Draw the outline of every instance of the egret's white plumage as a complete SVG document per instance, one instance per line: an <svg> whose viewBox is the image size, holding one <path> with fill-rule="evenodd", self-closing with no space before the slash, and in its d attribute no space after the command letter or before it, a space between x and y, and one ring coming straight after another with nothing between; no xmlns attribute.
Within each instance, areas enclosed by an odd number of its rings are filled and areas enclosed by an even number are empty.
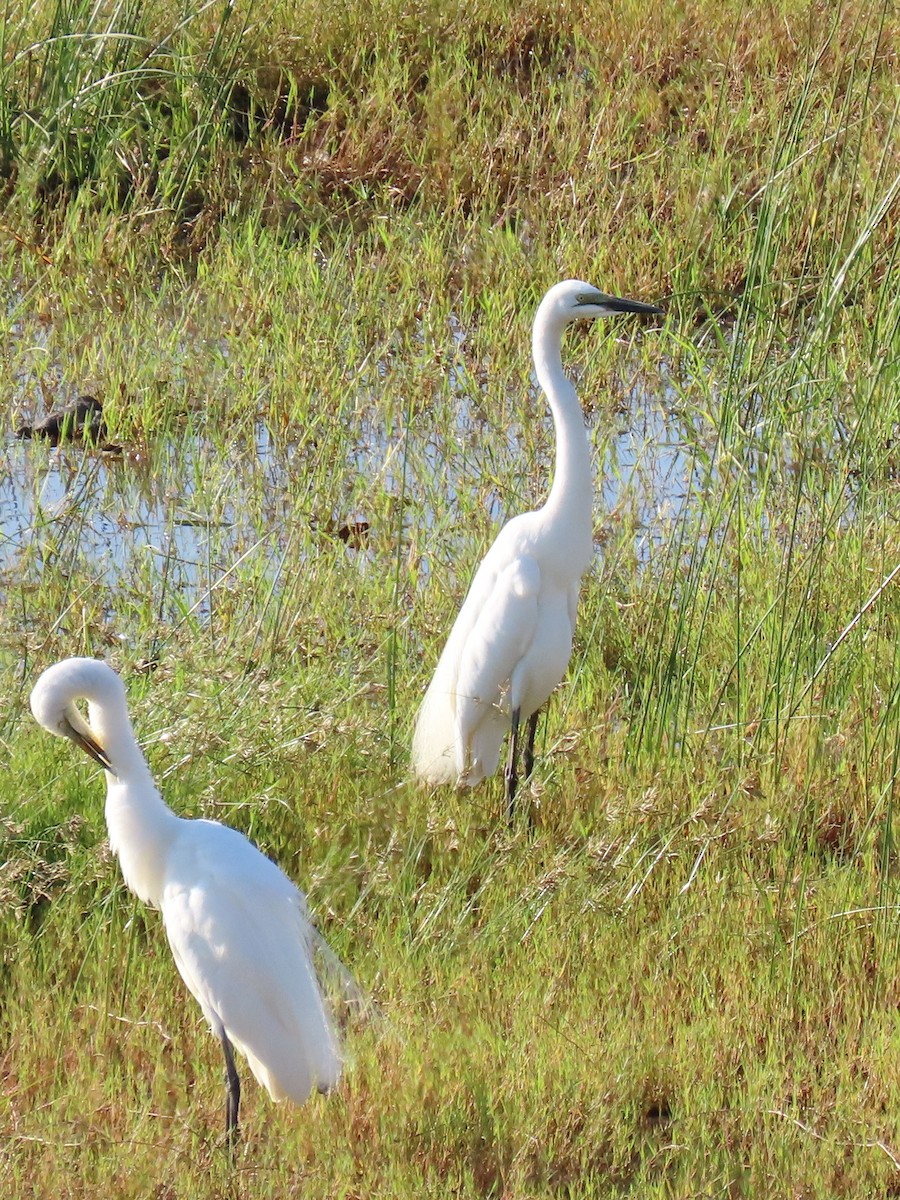
<svg viewBox="0 0 900 1200"><path fill-rule="evenodd" d="M660 313L656 306L611 297L578 280L566 280L552 287L543 298L534 320L532 346L536 376L549 402L557 439L554 479L547 501L540 509L516 516L502 528L481 563L451 631L418 714L411 751L414 772L421 781L474 786L497 769L503 737L512 725L512 739L506 773L506 793L511 817L516 785L516 744L520 720L529 719L524 774L530 773L537 712L563 677L571 652L580 582L592 558L592 475L589 444L576 391L561 367L561 341L565 327L574 320L621 313Z"/></svg>
<svg viewBox="0 0 900 1200"><path fill-rule="evenodd" d="M225 1049L229 1081L228 1132L237 1125L239 1086L230 1051L230 1043L245 1055L254 1075L276 1101L285 1098L303 1104L314 1087L324 1092L335 1084L342 1068L338 1042L320 993L312 956L315 933L309 921L304 896L280 869L238 832L215 821L179 818L163 801L132 731L122 679L102 661L72 657L45 670L31 693L31 709L37 721L50 732L71 738L106 769L107 793L105 813L112 851L117 855L126 885L145 902L159 908L178 970ZM87 723L75 705L79 699L88 701Z"/></svg>

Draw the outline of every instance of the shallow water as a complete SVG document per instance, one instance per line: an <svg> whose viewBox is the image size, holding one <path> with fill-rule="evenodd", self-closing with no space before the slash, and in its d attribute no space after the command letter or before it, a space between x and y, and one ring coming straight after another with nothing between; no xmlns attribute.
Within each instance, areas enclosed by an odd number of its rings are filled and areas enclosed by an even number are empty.
<svg viewBox="0 0 900 1200"><path fill-rule="evenodd" d="M202 593L245 554L276 555L291 522L297 520L298 447L276 439L260 421L250 437L226 446L193 432L114 455L72 446L56 448L8 436L0 446L0 571L7 580L29 555L29 569L39 571L74 554L101 587L139 586L149 573L165 574L189 606L202 604ZM624 504L645 534L680 511L695 484L693 462L684 433L651 396L634 391L632 412L614 418L594 417L591 430L597 458L595 519L600 524ZM442 474L438 502L451 511L459 493L478 471L477 450L484 432L470 405L461 397L453 437L404 442L401 433L390 437L373 415L363 420L346 454L349 475L378 480L385 492L398 496L403 486L412 519L430 524L435 513L416 503L416 479ZM366 512L309 513L311 525L367 518ZM493 492L487 500L490 518L498 523L509 514L503 497ZM457 473L455 448L461 443L477 447ZM541 465L549 477L553 461Z"/></svg>

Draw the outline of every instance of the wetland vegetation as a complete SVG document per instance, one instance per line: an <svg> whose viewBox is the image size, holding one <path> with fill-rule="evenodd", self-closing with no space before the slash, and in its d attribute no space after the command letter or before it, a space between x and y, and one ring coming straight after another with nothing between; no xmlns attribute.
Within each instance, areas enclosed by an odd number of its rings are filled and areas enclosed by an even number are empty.
<svg viewBox="0 0 900 1200"><path fill-rule="evenodd" d="M601 1197L868 1196L900 1192L900 957L894 804L900 749L898 362L899 18L889 3L637 4L256 2L183 8L169 0L11 0L0 17L0 272L7 297L0 371L5 425L0 448L0 1187L7 1196ZM378 1014L348 1030L348 1070L336 1094L293 1110L246 1086L244 1146L235 1169L220 1148L220 1052L175 974L159 919L129 896L106 847L98 773L30 720L27 694L44 665L72 654L105 655L124 676L138 736L171 807L240 827L306 890L322 931L373 999ZM542 752L530 792L536 830L506 830L500 779L468 794L414 788L407 750L416 707L471 574L500 519L542 499L552 463L552 426L530 374L530 319L545 287L567 275L667 308L664 323L612 322L567 336L594 448L596 561L584 584L574 659L539 734ZM15 438L15 429L84 394L100 397L112 452Z"/></svg>

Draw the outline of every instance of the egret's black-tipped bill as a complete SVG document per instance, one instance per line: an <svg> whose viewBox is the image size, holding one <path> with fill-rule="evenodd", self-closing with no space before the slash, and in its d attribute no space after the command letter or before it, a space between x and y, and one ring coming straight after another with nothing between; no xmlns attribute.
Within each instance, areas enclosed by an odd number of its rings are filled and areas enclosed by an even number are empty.
<svg viewBox="0 0 900 1200"><path fill-rule="evenodd" d="M593 307L600 307L610 313L622 313L656 315L662 315L665 311L659 306L629 299L614 297L598 291L591 291L579 295L576 302L578 306Z"/></svg>
<svg viewBox="0 0 900 1200"><path fill-rule="evenodd" d="M62 728L64 733L68 737L102 767L106 770L113 771L111 762L103 748L87 733L75 728L69 721L65 720Z"/></svg>

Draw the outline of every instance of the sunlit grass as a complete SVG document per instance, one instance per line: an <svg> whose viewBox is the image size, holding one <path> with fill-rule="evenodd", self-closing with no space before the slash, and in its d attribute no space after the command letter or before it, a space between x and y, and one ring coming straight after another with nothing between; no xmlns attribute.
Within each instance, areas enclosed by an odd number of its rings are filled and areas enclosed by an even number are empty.
<svg viewBox="0 0 900 1200"><path fill-rule="evenodd" d="M900 1170L894 790L900 747L897 562L896 71L894 14L862 5L684 6L360 6L257 6L9 5L1 21L0 153L6 186L0 267L8 314L0 372L9 425L86 391L101 396L119 457L7 440L0 448L0 898L0 1184L5 1195L601 1196L890 1195ZM100 775L30 721L27 692L45 664L77 652L107 656L125 675L137 732L171 806L241 827L307 890L321 928L375 1003L348 1031L348 1070L338 1092L299 1111L275 1106L247 1079L245 1140L234 1170L223 1152L220 1050L179 982L158 920L127 893L105 846ZM407 777L408 738L416 706L472 572L500 519L542 500L552 462L553 430L530 375L529 322L543 289L567 274L668 308L664 325L613 321L567 336L598 466L597 561L585 582L572 667L540 730L533 833L505 831L499 784L460 795L416 791Z"/></svg>

